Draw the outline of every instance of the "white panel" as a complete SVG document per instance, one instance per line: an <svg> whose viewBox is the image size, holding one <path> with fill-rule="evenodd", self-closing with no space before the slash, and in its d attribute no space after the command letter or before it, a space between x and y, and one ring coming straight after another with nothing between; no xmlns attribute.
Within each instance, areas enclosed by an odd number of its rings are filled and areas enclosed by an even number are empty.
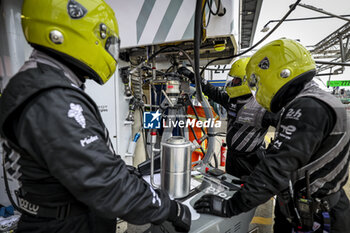
<svg viewBox="0 0 350 233"><path fill-rule="evenodd" d="M98 106L105 125L109 131L109 135L116 153L120 155L124 159L131 136L131 125L125 125L124 123L128 113L128 106L129 100L126 100L124 94L124 85L118 75L118 70L110 79L107 83L102 86L98 84L91 80L87 81L86 86L86 92L91 96ZM132 161L127 162L132 164Z"/></svg>
<svg viewBox="0 0 350 233"><path fill-rule="evenodd" d="M188 3L189 1L188 0L184 0L184 1L180 8L176 18L175 19L170 31L166 39L166 41L177 40L181 40L184 33L187 27L190 22L195 10L195 1L190 1L192 2Z"/></svg>
<svg viewBox="0 0 350 233"><path fill-rule="evenodd" d="M115 11L118 21L120 34L122 42L121 45L122 48L143 46L146 45L152 45L157 32L167 9L171 1L179 1L177 0L156 0L140 38L139 42L137 42L137 29L136 27L138 16L145 1L143 0L128 0L127 2L124 0L106 0ZM226 9L226 13L223 17L215 16L211 16L211 21L208 28L208 37L225 36L232 35L233 31L237 33L238 21L239 8L237 4L238 0L222 0L223 4ZM158 43L181 41L184 33L194 13L196 0L184 0L174 21L169 23L169 28L171 23L173 24L165 40ZM216 10L215 4L213 4L213 9ZM231 27L233 24L233 30Z"/></svg>
<svg viewBox="0 0 350 233"><path fill-rule="evenodd" d="M238 11L239 13L240 2L239 0L235 0L234 2L233 0L233 13L234 11L233 16L233 31L230 33L233 34L235 38L240 38L238 37L240 29L239 26L240 25L239 23L240 17Z"/></svg>
<svg viewBox="0 0 350 233"><path fill-rule="evenodd" d="M114 11L118 22L119 30L121 41L121 48L135 46L137 43L136 20L137 22L138 15L141 10L144 0L127 0L129 1L121 0L105 0L111 7Z"/></svg>
<svg viewBox="0 0 350 233"><path fill-rule="evenodd" d="M238 14L239 10L237 9L236 8L234 12L232 0L222 0L223 5L226 9L226 11L225 15L221 17L219 16L211 16L210 22L208 27L207 36L210 37L218 36L223 35L228 35L232 34L231 29L231 24L234 18L234 14ZM216 10L216 6L212 6L214 13Z"/></svg>
<svg viewBox="0 0 350 233"><path fill-rule="evenodd" d="M139 44L152 44L155 36L157 32L162 20L169 5L170 1L171 0L159 0L157 1L156 1L152 11L142 35L140 39Z"/></svg>
<svg viewBox="0 0 350 233"><path fill-rule="evenodd" d="M116 108L115 109L117 137L117 148L116 153L120 155L125 161L128 165L132 165L133 162L131 157L126 158L125 156L129 143L132 139L132 125L126 125L125 120L127 117L129 109L129 99L126 99L124 93L124 86L118 72L116 72L115 77L116 77L115 88L115 104ZM120 60L120 66L125 66Z"/></svg>
<svg viewBox="0 0 350 233"><path fill-rule="evenodd" d="M114 85L115 81L114 75L106 84L102 86L91 80L86 81L86 92L97 104L104 122L109 132L109 135L112 141L114 149L116 146L116 128L115 121L116 123L115 114L115 89Z"/></svg>

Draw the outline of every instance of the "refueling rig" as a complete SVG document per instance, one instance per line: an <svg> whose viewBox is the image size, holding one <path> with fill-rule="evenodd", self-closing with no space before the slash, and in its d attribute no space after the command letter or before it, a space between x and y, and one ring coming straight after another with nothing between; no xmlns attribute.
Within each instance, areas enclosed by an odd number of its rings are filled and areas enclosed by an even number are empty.
<svg viewBox="0 0 350 233"><path fill-rule="evenodd" d="M142 1L134 0L125 1L105 0L115 12L120 27L121 48L120 59L117 71L107 84L102 87L88 81L86 91L97 103L104 121L110 133L115 150L127 164L137 166L152 186L166 190L172 198L176 198L190 207L192 218L191 232L248 232L249 224L254 214L254 210L229 218L224 218L198 213L191 207L204 193L211 193L226 198L231 197L240 187L238 179L227 174L218 173L214 166L210 165L213 160L215 138L218 134L215 129L216 122L211 107L201 91L200 78L200 66L206 66L210 60L228 57L212 64L227 64L231 62L230 56L237 53L241 13L241 2L228 0L194 1L172 0L163 1L149 0ZM3 38L2 42L9 51L0 51L2 59L7 62L3 69L3 86L7 83L8 79L15 73L29 56L32 48L25 42L20 23L22 1L2 0L1 11L5 15L0 30ZM206 125L195 125L202 129L203 136L189 142L189 131L193 132L194 122L188 118L187 109L192 109L198 121L202 121L196 112L195 106L199 104L204 109ZM192 88L188 79L177 72L180 66L188 66L195 72L196 84ZM160 226L151 226L151 232L175 232L171 224L166 222ZM205 156L202 160L192 161L191 156L193 148L199 148ZM203 148L202 142L206 141L207 148Z"/></svg>

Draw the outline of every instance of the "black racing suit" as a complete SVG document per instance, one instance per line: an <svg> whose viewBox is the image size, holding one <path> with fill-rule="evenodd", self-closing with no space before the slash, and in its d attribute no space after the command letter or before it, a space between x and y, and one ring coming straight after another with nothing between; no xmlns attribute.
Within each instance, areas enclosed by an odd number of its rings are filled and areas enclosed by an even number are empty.
<svg viewBox="0 0 350 233"><path fill-rule="evenodd" d="M230 208L235 214L247 211L259 205L264 203L276 194L282 196L290 190L289 183L293 181L294 196L305 195L305 188L306 184L305 180L295 184L294 178L297 170L318 159L320 154L327 152L325 141L328 139L337 119L332 108L328 105L321 101L312 97L302 97L294 100L288 105L281 116L280 125L273 143L271 143L266 151L265 159L261 160L247 180L242 189L237 192L229 202ZM316 192L312 194L312 198L327 198L330 190L337 190L338 197L330 203L331 233L341 233L350 232L350 207L349 202L342 188L347 181L348 168L349 164L349 141L346 146L340 151L335 159L326 164L321 164L319 169L315 173L310 176L311 184L322 181L326 182ZM275 233L288 233L292 231L292 225L287 220L285 215L283 215L281 209L286 204L281 205L277 200L276 207L276 214L274 230ZM338 175L331 177L326 177L334 170ZM323 176L328 178L323 180ZM293 213L293 208L289 210ZM336 140L334 146L336 149ZM339 169L339 165L343 168Z"/></svg>
<svg viewBox="0 0 350 233"><path fill-rule="evenodd" d="M253 98L251 94L246 95L234 98L230 98L226 92L208 83L202 82L202 92L215 102L223 106L227 111L227 131L226 142L228 147L226 163L226 172L237 177L240 177L249 175L260 160L257 155L257 150L262 149L264 141L264 137L270 125L276 126L278 121L277 114L273 114L269 112L265 112L260 126L255 127L236 122L238 112ZM246 143L242 144L245 138L249 139Z"/></svg>
<svg viewBox="0 0 350 233"><path fill-rule="evenodd" d="M119 155L115 154L111 145L108 134L96 105L82 90L69 80L61 69L45 64L37 63L37 67L32 67L16 74L9 82L0 100L0 131L2 136L20 151L21 156L19 161L21 176L19 180L21 184L21 195L31 203L45 207L55 207L69 204L76 214L70 214L63 219L40 217L29 214L22 214L18 227L18 232L51 232L98 233L102 232L115 233L116 217L121 218L133 224L160 223L167 219L169 215L171 202L167 194L160 190L155 190L135 175L129 173L124 162Z"/></svg>

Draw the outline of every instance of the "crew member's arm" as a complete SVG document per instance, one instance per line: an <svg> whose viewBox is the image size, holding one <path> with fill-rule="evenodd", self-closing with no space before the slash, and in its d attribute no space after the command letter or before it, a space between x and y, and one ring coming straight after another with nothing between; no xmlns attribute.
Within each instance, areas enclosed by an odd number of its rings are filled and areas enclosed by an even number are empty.
<svg viewBox="0 0 350 233"><path fill-rule="evenodd" d="M40 96L31 102L21 116L17 134L19 143L36 161L43 161L50 173L57 179L74 195L76 199L87 205L102 217L111 218L119 217L133 224L160 223L168 219L169 215L177 216L177 208L169 198L167 194L159 190L155 190L140 178L129 173L124 162L119 155L115 155L106 142L106 129L97 119L92 106L81 94L69 89L55 89ZM172 206L174 213L170 212Z"/></svg>
<svg viewBox="0 0 350 233"><path fill-rule="evenodd" d="M210 84L205 81L206 80L200 79L202 80L201 85L202 83L202 89L203 93L215 102L221 105L226 108L227 108L229 99L229 97L225 90L221 90L221 89ZM195 83L194 78L194 73L185 67L180 67L178 71L181 74L189 78L189 80L193 83Z"/></svg>
<svg viewBox="0 0 350 233"><path fill-rule="evenodd" d="M229 99L229 97L226 91L217 87L216 87L205 81L202 81L202 90L205 95L209 97L208 98L221 105L227 109L230 97Z"/></svg>
<svg viewBox="0 0 350 233"><path fill-rule="evenodd" d="M281 112L275 113L271 113L273 112L266 111L263 117L262 122L262 127L265 128L269 128L267 127L272 126L276 128L281 114Z"/></svg>
<svg viewBox="0 0 350 233"><path fill-rule="evenodd" d="M281 119L281 125L276 138L271 146L267 149L265 159L260 162L252 173L247 179L244 185L232 198L227 201L212 196L206 197L196 203L195 207L199 212L208 213L225 216L232 216L249 210L256 207L287 188L293 172L307 164L312 156L319 148L323 140L329 133L334 125L335 121L332 110L327 106L319 101L312 98L303 97L293 102L284 112ZM294 113L287 116L288 111Z"/></svg>

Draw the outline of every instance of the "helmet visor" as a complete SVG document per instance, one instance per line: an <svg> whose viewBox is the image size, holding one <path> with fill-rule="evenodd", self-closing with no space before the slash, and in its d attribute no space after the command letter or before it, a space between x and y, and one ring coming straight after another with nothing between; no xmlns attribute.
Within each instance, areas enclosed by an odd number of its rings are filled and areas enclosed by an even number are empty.
<svg viewBox="0 0 350 233"><path fill-rule="evenodd" d="M227 79L225 87L225 90L226 92L230 98L234 98L246 95L251 94L251 92L248 86L246 85L245 80L240 77L236 77L228 76Z"/></svg>
<svg viewBox="0 0 350 233"><path fill-rule="evenodd" d="M229 75L227 75L227 78L225 84L224 89L226 89L232 81L233 79L233 77Z"/></svg>
<svg viewBox="0 0 350 233"><path fill-rule="evenodd" d="M225 86L226 88L229 87L241 86L243 82L243 80L239 77L233 77L229 75L228 74Z"/></svg>
<svg viewBox="0 0 350 233"><path fill-rule="evenodd" d="M106 41L105 48L112 57L117 61L119 57L120 45L120 39L116 36L109 36Z"/></svg>

